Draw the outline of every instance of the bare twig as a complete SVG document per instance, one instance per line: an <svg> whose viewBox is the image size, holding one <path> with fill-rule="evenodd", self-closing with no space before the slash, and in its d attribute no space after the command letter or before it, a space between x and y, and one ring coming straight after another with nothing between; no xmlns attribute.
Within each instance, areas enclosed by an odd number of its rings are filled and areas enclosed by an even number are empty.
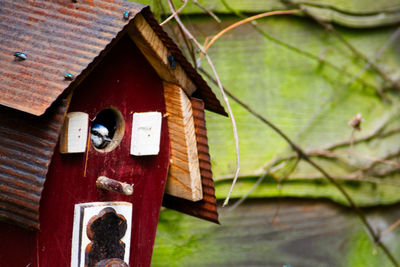
<svg viewBox="0 0 400 267"><path fill-rule="evenodd" d="M278 191L278 201L276 211L270 223L273 224L276 222L279 214L281 203L280 201L282 197L282 184L294 171L297 167L300 160L299 158L296 158L296 160L292 167L291 168L286 174L286 175L278 180L278 185L277 183Z"/></svg>
<svg viewBox="0 0 400 267"><path fill-rule="evenodd" d="M282 167L282 165L274 166L275 163L272 163L267 169L264 173L264 174L260 176L256 182L249 191L231 206L228 210L230 211L236 208L247 199L247 198L258 186L265 178L268 174L273 172Z"/></svg>
<svg viewBox="0 0 400 267"><path fill-rule="evenodd" d="M181 21L177 12L175 12L175 9L171 0L168 0L169 5L172 12L176 14L175 19L184 32L190 40L192 40L205 56L211 69L212 69L216 82L219 88L225 103L227 107L229 116L231 120L235 142L236 156L236 169L232 185L226 198L223 205L224 206L228 204L230 196L232 192L238 177L240 170L240 161L239 144L239 140L236 123L233 114L232 110L230 106L229 101L225 93L217 72L213 64L211 59L204 48L194 37Z"/></svg>
<svg viewBox="0 0 400 267"><path fill-rule="evenodd" d="M208 9L197 1L198 0L193 0L191 1L205 12L209 14L213 19L219 23L221 23L221 21L212 11Z"/></svg>
<svg viewBox="0 0 400 267"><path fill-rule="evenodd" d="M396 134L400 133L400 128L396 128L396 129L389 130L385 132L381 132L382 129L377 129L380 131L376 131L370 134L360 138L358 138L353 141L353 145L364 142L366 142L370 141L375 138L383 138ZM350 145L350 141L339 141L324 148L321 150L333 150Z"/></svg>
<svg viewBox="0 0 400 267"><path fill-rule="evenodd" d="M397 162L389 159L395 158L400 156L400 150L390 153L383 158L374 160L372 162L369 167L365 169L362 171L367 171L371 169L377 165L378 163L382 163L390 165L397 167L400 166L400 162Z"/></svg>
<svg viewBox="0 0 400 267"><path fill-rule="evenodd" d="M398 220L383 231L380 235L381 238L385 235L391 232L396 228L399 226L400 226L400 219L398 219Z"/></svg>
<svg viewBox="0 0 400 267"><path fill-rule="evenodd" d="M376 234L374 230L364 214L359 208L341 184L336 181L336 179L323 169L320 165L315 162L296 144L281 130L278 127L263 116L255 111L248 105L235 96L225 88L226 95L228 95L244 108L257 118L267 125L272 129L288 143L293 150L297 153L299 158L305 161L317 170L332 184L338 189L347 201L351 207L358 216L375 242L384 252L393 264L395 266L399 266L397 261L386 246L381 241L378 234ZM212 82L217 83L208 73L201 69L200 69Z"/></svg>
<svg viewBox="0 0 400 267"><path fill-rule="evenodd" d="M223 35L229 31L239 26L258 19L265 17L279 15L284 15L295 14L299 12L301 10L281 10L277 11L273 11L259 14L239 21L227 27L218 33L209 41L205 47L205 51L207 51L210 46L218 39Z"/></svg>
<svg viewBox="0 0 400 267"><path fill-rule="evenodd" d="M338 182L332 177L321 167L316 163L310 159L305 153L301 158L302 158L321 173L339 190L349 203L352 208L359 217L367 229L374 241L384 252L390 260L394 266L399 266L399 264L386 246L382 243L380 238L378 234L376 234L363 212L357 206L350 196Z"/></svg>
<svg viewBox="0 0 400 267"><path fill-rule="evenodd" d="M393 157L392 153L383 158L381 158L370 156L353 151L351 145L353 144L350 144L350 151L345 151L335 152L323 150L315 150L307 151L306 153L310 156L314 156L330 158L336 158L341 155L348 155L355 156L359 158L368 160L372 162L371 165L374 165L378 163L383 163L389 165L396 166L396 167L400 165L397 161L388 160L388 158ZM374 166L369 166L366 168L362 171L366 171L372 168ZM394 152L394 156L398 155L400 151Z"/></svg>
<svg viewBox="0 0 400 267"><path fill-rule="evenodd" d="M179 38L175 32L176 31L172 31L175 37L175 40L179 40L183 39L183 40L191 58L193 63L194 68L197 69L197 65L194 48L192 44L188 39L186 35L184 33L181 27L177 27L180 33L180 34Z"/></svg>
<svg viewBox="0 0 400 267"><path fill-rule="evenodd" d="M363 73L371 67L375 66L374 63L382 54L387 48L400 34L400 26L389 38L385 43L376 53L372 59L370 60L364 56L363 60L367 60L366 64L364 65L362 69L358 71L358 73L353 76L351 80L347 82L343 88L344 89L348 87L352 82L360 78ZM384 99L388 101L389 102L391 102L389 98L388 99L381 88L379 88L376 92ZM341 39L343 43L344 42L345 42L352 47L351 44L346 41L340 33L335 30L336 33L342 37ZM362 54L357 50L353 47L354 50L357 56Z"/></svg>
<svg viewBox="0 0 400 267"><path fill-rule="evenodd" d="M384 51L388 46L391 43L397 38L398 34L400 34L400 28L394 32L386 42L377 52L374 56L372 60L373 61L375 61ZM339 89L339 91L344 91L353 81L361 79L360 78L361 74L365 72L370 66L369 62L364 65L364 66L356 75L352 77L350 81L345 84L344 86ZM308 128L313 122L322 109L325 105L321 105L319 109L312 117L307 124L303 129L302 133L299 134L299 136L307 130ZM394 103L391 99L386 96L381 88L375 87L377 88L374 88L377 94L383 99L384 99L389 103ZM331 102L332 100L336 95L331 96L326 102Z"/></svg>
<svg viewBox="0 0 400 267"><path fill-rule="evenodd" d="M172 19L174 18L184 9L188 2L188 0L181 0L183 1L183 5L177 10L174 10L170 16L161 23L160 22L160 26L163 26L164 25Z"/></svg>
<svg viewBox="0 0 400 267"><path fill-rule="evenodd" d="M304 152L310 157L319 157L331 159L333 158L341 161L345 164L353 168L359 169L354 173L348 175L340 176L335 176L335 179L340 180L351 180L364 181L378 183L386 182L387 183L393 183L393 181L386 179L385 180L373 178L369 178L366 176L375 177L383 177L394 173L400 169L400 162L389 159L400 156L400 150L390 154L382 158L372 157L374 156L368 156L351 150L349 151L331 152L333 151L318 149L317 149ZM349 155L364 159L371 161L369 165L361 169L359 167L353 166L342 158L339 157L342 155ZM293 153L286 156L273 159L272 162L275 164L279 164L286 161L291 160L297 157L297 153ZM390 165L393 168L387 169L382 170L380 169L376 170L372 169L379 163ZM320 177L318 176L310 176L309 174L307 178L297 178L298 179L315 179ZM270 166L271 162L267 162L264 166ZM291 179L297 179L292 176ZM396 182L398 185L400 182Z"/></svg>
<svg viewBox="0 0 400 267"><path fill-rule="evenodd" d="M290 50L305 56L310 59L317 61L322 64L324 64L339 72L344 74L349 77L353 78L352 81L356 80L356 81L365 86L372 88L376 91L378 96L382 98L382 93L383 89L373 84L366 81L360 77L354 78L353 74L349 72L344 68L339 67L332 63L318 56L312 54L295 46L278 39L270 35L264 31L259 27L252 23L255 21L252 21L251 26L262 35L269 40L282 46ZM225 7L235 13L238 17L243 18L247 18L239 12L235 10L231 7L228 4L225 0L221 0Z"/></svg>
<svg viewBox="0 0 400 267"><path fill-rule="evenodd" d="M359 58L366 62L368 65L386 81L390 83L393 88L400 89L400 83L393 81L390 76L385 73L379 66L375 64L374 60L370 60L362 53L358 50L349 42L345 39L341 33L336 30L332 24L324 21L319 18L313 14L303 5L299 5L290 0L289 1L291 4L300 8L304 13L315 21L319 24L326 30L332 33L336 37L350 50Z"/></svg>

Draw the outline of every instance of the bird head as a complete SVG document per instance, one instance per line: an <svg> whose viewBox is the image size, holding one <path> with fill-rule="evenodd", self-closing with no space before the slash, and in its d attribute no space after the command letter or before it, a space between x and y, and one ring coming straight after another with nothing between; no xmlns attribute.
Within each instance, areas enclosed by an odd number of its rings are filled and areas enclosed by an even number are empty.
<svg viewBox="0 0 400 267"><path fill-rule="evenodd" d="M104 126L100 124L94 124L91 128L91 140L95 147L98 148L104 148L108 143L112 141L112 140L109 136L109 130Z"/></svg>

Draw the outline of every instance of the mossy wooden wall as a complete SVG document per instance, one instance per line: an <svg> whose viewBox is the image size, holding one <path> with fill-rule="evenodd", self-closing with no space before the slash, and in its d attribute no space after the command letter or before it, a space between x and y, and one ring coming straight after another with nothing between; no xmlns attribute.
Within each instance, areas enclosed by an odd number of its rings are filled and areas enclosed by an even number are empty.
<svg viewBox="0 0 400 267"><path fill-rule="evenodd" d="M357 81L350 82L365 64L354 56L340 41L309 19L290 16L264 19L257 21L257 26L274 37L342 68L347 74L336 70L325 64L266 39L249 25L233 30L216 42L209 51L225 87L261 114L265 116L277 125L306 150L313 150L325 147L341 141L349 141L352 129L346 124L355 114L361 112L365 120L362 126L362 131L355 134L355 139L369 135L386 123L385 131L400 127L398 95L388 93L393 102L382 101L373 88L364 85ZM351 154L349 145L335 152L344 154L336 160L316 158L331 174L344 180L344 184L358 204L366 206L393 203L399 200L399 175L395 173L386 179L371 175L375 182L362 182L349 178L358 168L365 168L375 159L388 157L400 151L400 132L384 138L378 138L354 146L353 150L357 155ZM235 197L242 197L264 171L263 166L275 157L289 154L290 150L284 140L240 106L231 100L232 105L239 129L241 160L241 181L233 192ZM281 177L285 174L278 173L266 179L264 184L254 192L253 197L268 197L282 195L301 197L327 197L339 202L346 204L339 192L328 184L318 173L304 163L300 163L295 172L283 183L280 191L277 190L276 178ZM226 196L235 167L235 157L233 136L230 121L225 118L209 113L207 117L207 126L209 131L213 170L217 181L217 194L220 199ZM345 38L371 59L395 31L397 27L388 27L367 30L349 29L338 27ZM226 26L238 20L234 17L222 17L224 24L220 26L207 17L192 17L186 21L191 29L201 39L214 34ZM394 78L400 78L400 40L398 37L376 61ZM361 75L362 79L378 87L384 86L382 79L370 70ZM202 65L207 68L206 63L203 59ZM395 155L392 160L399 160ZM290 163L284 169L289 169Z"/></svg>
<svg viewBox="0 0 400 267"><path fill-rule="evenodd" d="M385 124L385 131L400 128L400 115L397 94L387 93L393 103L382 101L374 89L354 81L348 84L365 64L354 56L343 44L309 19L291 16L270 18L257 21L257 26L274 37L332 63L348 72L350 76L319 62L266 39L248 25L232 31L216 42L209 52L221 77L224 86L263 115L275 123L306 150L322 148L338 142L350 140L352 128L346 124L356 113L361 112L365 120L362 125L362 131L355 134L356 139L368 135ZM383 254L375 248L357 217L346 209L323 202L284 201L280 209L278 201L267 198L282 196L330 199L346 205L342 195L316 172L301 162L296 171L278 186L277 179L283 176L292 163L288 162L282 170L268 177L250 196L251 200L233 212L222 211L221 226L212 225L169 211L164 211L159 226L153 261L153 266L280 266L287 264L294 266L390 266ZM231 101L239 129L240 145L242 163L241 176L232 196L238 198L247 193L264 170L263 166L275 157L289 154L290 150L285 142L270 129L237 104ZM343 154L335 160L316 158L329 172L337 177L344 177L371 163L370 158L388 158L398 163L398 156L390 157L400 150L400 132L383 138L377 138L356 145L352 149L363 156L349 154L350 147L346 146L335 151ZM235 159L233 138L230 121L208 112L207 117L213 167L216 178L217 195L221 200L225 197L232 181ZM363 182L343 178L341 183L359 205L370 206L395 203L399 200L400 183L398 171L390 175ZM391 27L363 30L338 27L345 38L371 59L388 41L397 28ZM199 39L203 40L237 20L235 16L220 16L224 23L220 26L206 16L195 16L184 20ZM400 78L400 39L397 38L378 59L378 63L394 78ZM385 209L378 207L370 212L368 217L381 232L398 219L397 208ZM360 76L363 80L378 86L384 86L382 79L370 70ZM396 241L399 234L398 229L384 238L393 253L400 252ZM282 212L275 224L270 223L278 209ZM179 33L173 26L169 31ZM260 202L254 202L254 198L260 198Z"/></svg>
<svg viewBox="0 0 400 267"><path fill-rule="evenodd" d="M251 200L244 205L232 211L220 210L221 220L221 226L212 224L169 210L164 210L161 214L152 261L152 266L157 267L169 266L174 267L199 266L264 266L268 267L289 265L296 267L322 266L327 267L381 267L392 266L383 253L375 247L354 213L343 207L324 201L315 202L310 200ZM368 209L366 213L377 231L383 231L394 221L400 217L400 205L380 209ZM398 229L383 236L383 241L388 245L395 256L399 255L400 247L398 240L400 230Z"/></svg>
<svg viewBox="0 0 400 267"><path fill-rule="evenodd" d="M360 72L366 63L356 57L343 43L308 18L296 16L261 18L256 24L262 31L279 40L320 59L316 60L266 38L249 24L229 32L210 48L209 53L225 87L258 112L272 121L307 151L319 149L350 140L352 129L346 123L360 111L364 119L361 132L355 132L355 138L364 138L379 131L395 133L385 136L378 135L351 148L347 145L334 150L335 158L315 157L316 161L339 180L358 205L376 207L368 212L368 218L380 232L399 219L398 206L384 208L379 205L397 203L400 199L399 157L400 153L400 109L398 92L389 91L385 93L390 101L381 100L373 87L386 88L387 84L373 71ZM272 173L250 196L250 200L232 212L221 210L221 227L167 210L162 213L152 262L154 266L280 266L287 264L294 266L390 266L383 254L375 248L356 216L347 209L320 199L328 199L346 205L345 198L317 172L302 162L283 182L279 182L291 168L293 161L287 161L280 170ZM231 100L239 131L241 158L241 175L233 194L233 198L240 198L248 192L260 175L264 173L266 164L276 157L283 157L292 153L287 144L269 128L240 106ZM381 48L387 46L376 62L394 80L400 79L400 37L396 37L388 44L399 26L388 26L365 29L336 26L340 33L357 49L372 60ZM235 168L235 156L232 129L228 119L208 112L207 124L218 199L226 197ZM218 1L199 1L220 15L222 23L217 23L193 4L189 4L182 16L184 22L201 42L240 19ZM364 13L379 14L398 13L400 3L396 1L355 1L326 0L317 2L357 20ZM255 13L284 8L280 1L255 1L226 1L237 11ZM384 240L395 255L399 255L398 229L385 236ZM185 46L175 23L169 23L165 28L181 46ZM282 205L275 197L297 197L320 200L319 202L282 200ZM152 0L148 2L159 15L161 8ZM278 209L280 214L274 224L270 223ZM364 82L373 85L368 86L354 79L359 75ZM325 62L329 62L343 70L338 71ZM209 70L204 59L201 66ZM383 171L388 175L378 175Z"/></svg>

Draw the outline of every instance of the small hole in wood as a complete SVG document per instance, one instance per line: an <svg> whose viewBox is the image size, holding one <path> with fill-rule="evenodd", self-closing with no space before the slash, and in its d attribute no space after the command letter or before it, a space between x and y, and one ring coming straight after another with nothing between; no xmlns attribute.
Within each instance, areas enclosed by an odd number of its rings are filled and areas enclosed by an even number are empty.
<svg viewBox="0 0 400 267"><path fill-rule="evenodd" d="M115 149L120 143L123 137L125 129L125 122L123 117L121 113L118 109L114 107L110 107L102 110L97 114L91 125L91 142L95 149L100 152L109 152Z"/></svg>

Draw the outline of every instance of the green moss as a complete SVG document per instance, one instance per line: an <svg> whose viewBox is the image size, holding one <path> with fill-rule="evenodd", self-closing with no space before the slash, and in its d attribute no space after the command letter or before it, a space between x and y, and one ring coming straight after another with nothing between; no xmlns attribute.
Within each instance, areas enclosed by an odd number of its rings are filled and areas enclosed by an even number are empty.
<svg viewBox="0 0 400 267"><path fill-rule="evenodd" d="M348 237L350 241L347 246L346 257L346 262L341 266L364 267L377 267L375 266L384 267L389 267L393 266L387 257L371 240L371 239L365 231L364 229L360 229ZM389 246L392 253L397 250L399 246L392 241ZM395 258L398 255L394 254Z"/></svg>
<svg viewBox="0 0 400 267"><path fill-rule="evenodd" d="M271 178L266 178L266 180L262 183L250 194L249 198L268 198L284 196L289 197L320 198L328 198L344 205L348 205L348 203L339 190L323 178L314 181L304 180L292 180L286 181L279 186L277 182ZM364 207L373 206L378 203L386 205L396 203L399 198L398 193L400 189L400 185L382 184L377 184L353 181L351 182L343 182L341 185L357 204ZM258 178L243 178L238 181L232 194L232 198L240 198L249 192ZM217 198L225 199L230 187L232 181L219 181L215 183L217 190Z"/></svg>

